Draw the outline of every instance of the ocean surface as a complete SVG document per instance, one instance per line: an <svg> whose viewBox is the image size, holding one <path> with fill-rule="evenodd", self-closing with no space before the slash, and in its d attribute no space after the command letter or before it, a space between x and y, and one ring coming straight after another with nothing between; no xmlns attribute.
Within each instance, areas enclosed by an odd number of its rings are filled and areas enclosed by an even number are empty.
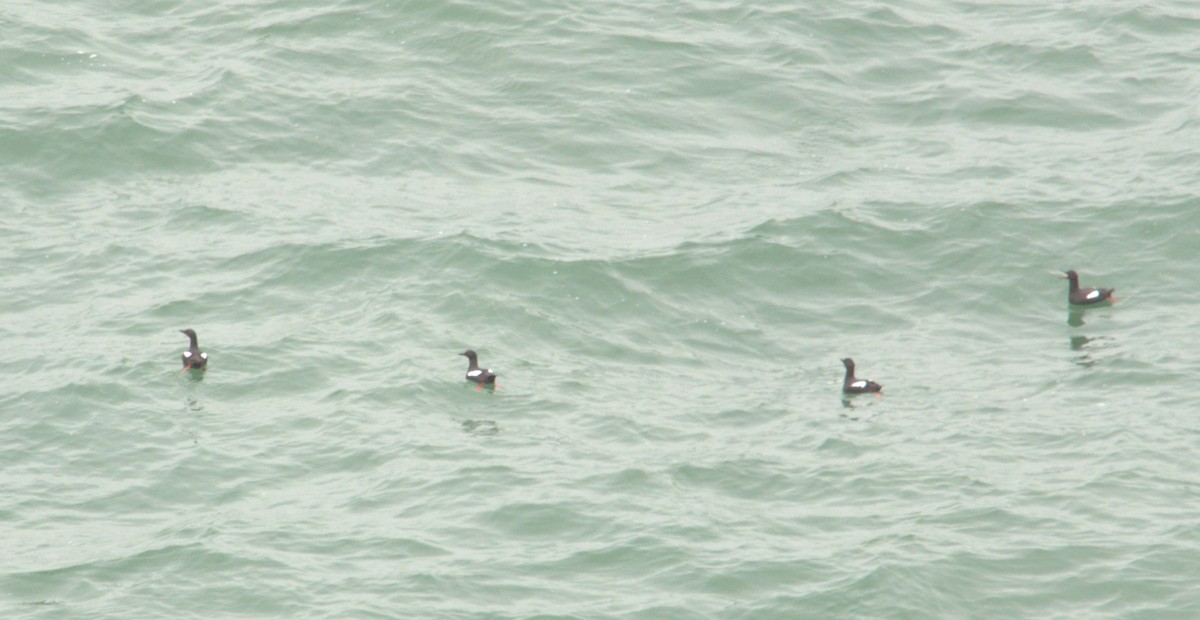
<svg viewBox="0 0 1200 620"><path fill-rule="evenodd" d="M1200 618L1200 294L1200 6L1193 2L729 1L589 2L419 0L15 2L0 11L0 619L467 618L685 619L798 618ZM1117 304L1070 312L1063 270L1079 270L1084 286L1116 287ZM841 358L850 356L886 395L843 398ZM463 380L467 347L499 374L499 388L478 391ZM208 372L179 374L188 327L209 355Z"/></svg>

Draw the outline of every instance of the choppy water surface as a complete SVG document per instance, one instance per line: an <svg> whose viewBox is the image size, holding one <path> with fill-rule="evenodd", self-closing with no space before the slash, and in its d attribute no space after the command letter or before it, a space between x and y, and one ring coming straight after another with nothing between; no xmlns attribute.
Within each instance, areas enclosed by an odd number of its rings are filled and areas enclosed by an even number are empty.
<svg viewBox="0 0 1200 620"><path fill-rule="evenodd" d="M1196 296L1200 121L1200 12L1193 5L851 3L815 8L783 3L488 3L343 1L318 5L175 2L16 4L0 14L0 479L0 615L6 618L350 617L799 618L1188 618L1200 615L1200 429L1190 389L1200 368ZM1117 287L1118 304L1069 312L1060 269L1079 269L1085 286ZM198 378L177 374L185 326L197 329L211 369ZM840 357L849 356L887 396L842 398ZM462 380L465 347L501 375L498 390L474 390Z"/></svg>

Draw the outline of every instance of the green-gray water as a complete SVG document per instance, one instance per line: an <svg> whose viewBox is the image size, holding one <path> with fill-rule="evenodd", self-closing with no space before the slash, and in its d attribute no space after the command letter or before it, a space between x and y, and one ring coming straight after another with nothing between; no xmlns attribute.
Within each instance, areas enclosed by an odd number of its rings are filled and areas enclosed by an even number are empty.
<svg viewBox="0 0 1200 620"><path fill-rule="evenodd" d="M1192 3L899 2L593 3L336 0L320 2L10 2L0 12L0 618L1200 618L1200 417L1193 403L1199 364L1200 10ZM1059 270L1079 269L1085 286L1117 287L1118 304L1071 315ZM201 381L177 374L185 327L196 328L211 363ZM843 356L885 387L885 398L841 398ZM468 346L500 374L500 390L474 391L462 380Z"/></svg>

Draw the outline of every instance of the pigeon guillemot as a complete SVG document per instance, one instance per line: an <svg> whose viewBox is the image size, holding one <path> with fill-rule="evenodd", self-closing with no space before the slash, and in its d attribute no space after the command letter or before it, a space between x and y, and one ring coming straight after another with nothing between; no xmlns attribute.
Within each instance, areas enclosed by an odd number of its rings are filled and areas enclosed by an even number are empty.
<svg viewBox="0 0 1200 620"><path fill-rule="evenodd" d="M845 358L841 360L845 366L846 370L845 378L843 384L843 393L873 393L880 392L883 386L870 380L856 378L854 373L855 364L852 358Z"/></svg>
<svg viewBox="0 0 1200 620"><path fill-rule="evenodd" d="M183 370L194 369L206 370L207 358L207 353L200 351L198 347L198 341L197 336L194 330L187 328L179 331L189 337L190 343L189 350L184 352L182 356Z"/></svg>
<svg viewBox="0 0 1200 620"><path fill-rule="evenodd" d="M477 355L475 351L469 349L459 354L467 357L469 361L469 366L465 376L466 380L474 382L480 385L494 385L497 376L492 370L484 368L479 368L477 360Z"/></svg>
<svg viewBox="0 0 1200 620"><path fill-rule="evenodd" d="M1068 295L1069 303L1077 305L1086 305L1099 303L1107 301L1115 301L1115 298L1111 296L1115 289L1080 288L1078 274L1073 270L1067 270L1062 277L1069 280L1069 293Z"/></svg>

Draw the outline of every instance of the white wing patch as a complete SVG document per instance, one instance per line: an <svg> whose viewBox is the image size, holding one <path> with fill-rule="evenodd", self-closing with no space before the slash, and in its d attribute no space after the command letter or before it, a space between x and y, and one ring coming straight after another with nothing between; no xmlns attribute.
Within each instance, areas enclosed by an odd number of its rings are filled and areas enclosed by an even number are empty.
<svg viewBox="0 0 1200 620"><path fill-rule="evenodd" d="M474 377L480 375L483 371L479 369L475 369L468 372L467 375L469 377Z"/></svg>
<svg viewBox="0 0 1200 620"><path fill-rule="evenodd" d="M207 358L207 353L205 352L201 352L200 355L201 358L206 360Z"/></svg>
<svg viewBox="0 0 1200 620"><path fill-rule="evenodd" d="M859 380L852 383L851 382L851 387L856 388L862 388L866 387L867 383L867 381L863 380Z"/></svg>
<svg viewBox="0 0 1200 620"><path fill-rule="evenodd" d="M1086 299L1093 299L1101 295L1099 290L1094 290L1092 291L1086 295Z"/></svg>
<svg viewBox="0 0 1200 620"><path fill-rule="evenodd" d="M191 352L190 351L186 351L181 354L185 357L189 357L191 356Z"/></svg>

